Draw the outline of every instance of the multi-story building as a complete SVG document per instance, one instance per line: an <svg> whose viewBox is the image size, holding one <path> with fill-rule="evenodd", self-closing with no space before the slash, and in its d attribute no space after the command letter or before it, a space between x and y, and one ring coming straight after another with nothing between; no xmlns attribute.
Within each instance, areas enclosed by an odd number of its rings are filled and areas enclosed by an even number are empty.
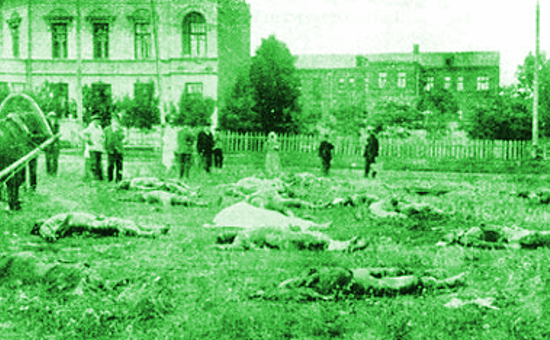
<svg viewBox="0 0 550 340"><path fill-rule="evenodd" d="M114 98L135 94L135 84L154 83L162 104L177 103L183 92L198 93L216 100L223 98L233 83L238 69L250 61L250 7L244 0L19 0L0 0L0 85L14 91L20 91L30 87L34 88L47 81L57 89L55 95L64 97L68 100L81 101L81 88L86 85L107 88Z"/></svg>
<svg viewBox="0 0 550 340"><path fill-rule="evenodd" d="M368 112L379 100L394 99L412 102L425 92L440 88L444 88L450 91L462 106L478 96L483 96L489 93L497 93L500 81L500 56L498 52L436 52L420 53L418 45L415 45L412 53L398 53L355 55L301 55L297 57L296 65L302 81L302 102L304 112L316 116L324 116L335 110L351 105L362 107Z"/></svg>

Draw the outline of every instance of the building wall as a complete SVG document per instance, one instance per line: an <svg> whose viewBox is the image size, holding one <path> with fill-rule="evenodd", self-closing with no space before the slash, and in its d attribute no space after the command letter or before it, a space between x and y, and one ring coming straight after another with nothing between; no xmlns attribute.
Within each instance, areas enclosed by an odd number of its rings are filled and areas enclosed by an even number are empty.
<svg viewBox="0 0 550 340"><path fill-rule="evenodd" d="M238 68L248 63L250 58L250 7L242 0L156 0L155 7L160 59L159 64L163 94L162 102L178 102L188 83L203 82L203 95L216 100L232 86ZM150 59L135 59L135 22L129 17L139 10L145 10L151 19L151 2L147 0L87 1L81 0L81 32L82 85L100 82L111 84L114 98L133 94L133 85L138 81L156 81L157 73L153 35L150 50ZM47 1L43 0L32 0L31 18L32 46L32 79L34 88L45 81L68 83L70 98L76 98L77 40L76 0ZM0 52L0 64L7 66L0 69L0 82L22 83L26 81L28 66L25 60L28 56L28 0L9 0L2 3L0 28L2 48ZM200 12L205 17L207 33L205 56L193 57L184 54L182 33L184 16L194 11ZM68 59L52 59L52 33L45 15L63 13L73 18L68 25ZM89 16L99 16L113 17L109 24L109 59L93 59L93 26ZM19 28L20 58L13 57L10 29L7 22L15 13L22 19Z"/></svg>
<svg viewBox="0 0 550 340"><path fill-rule="evenodd" d="M323 113L319 116L325 116L333 110L348 105L353 105L364 107L369 112L380 100L402 100L407 102L414 103L422 93L426 91L425 83L429 76L434 78L434 89L445 87L445 77L450 77L450 89L462 108L466 107L468 103L480 97L498 93L500 81L500 69L498 65L494 65L494 57L490 60L483 59L473 52L457 54L455 66L447 66L444 59L453 53L429 54L429 61L433 62L435 66L425 67L411 57L407 60L393 62L385 61L366 62L358 56L356 67L311 69L299 69L299 75L302 82L302 95L301 102L305 113L309 115ZM478 90L478 77L487 77L489 81L489 90ZM398 81L400 72L405 74L405 87L398 87ZM386 73L386 84L381 89L379 82L380 73ZM457 87L458 77L463 77L463 90L459 91ZM477 63L469 66L468 62Z"/></svg>

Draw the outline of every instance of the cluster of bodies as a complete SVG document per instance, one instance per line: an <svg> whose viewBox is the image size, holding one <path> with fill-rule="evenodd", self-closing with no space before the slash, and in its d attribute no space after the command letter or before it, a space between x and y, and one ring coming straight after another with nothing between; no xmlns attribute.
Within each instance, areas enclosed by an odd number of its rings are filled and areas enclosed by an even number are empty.
<svg viewBox="0 0 550 340"><path fill-rule="evenodd" d="M366 249L370 243L363 237L355 237L345 241L335 240L320 231L329 227L330 223L321 224L294 216L290 208L327 209L337 206L367 206L373 216L381 218L407 218L427 215L447 216L451 214L425 203L411 203L392 197L381 199L365 192L334 198L330 201L313 203L297 198L293 187L311 185L312 181L323 180L307 173L271 180L250 177L225 187L223 195L238 197L241 201L220 211L208 227L236 227L239 231L228 231L219 235L213 248L227 250L269 249L335 251L350 253ZM407 270L395 268L311 268L298 277L283 282L272 292L267 293L260 291L253 297L266 299L291 297L302 299L331 299L346 295L359 296L376 296L412 293L428 289L449 288L464 284L464 274L453 277L442 278L432 273L416 275ZM157 237L168 233L170 228L164 225L141 225L131 220L79 212L59 214L34 224L30 234L38 235L50 243L72 235L92 234L98 236L122 236ZM201 200L200 188L190 187L179 181L164 181L154 178L137 178L122 181L115 190L121 194L117 199L124 201L159 203L169 206L177 205L201 207L221 203L223 196L212 202ZM498 248L514 247L531 248L550 245L550 232L536 232L522 229L487 225L483 225L447 235L439 245L456 244L469 247ZM0 279L9 277L19 271L18 266L31 266L32 277L47 282L55 279L54 273L71 272L78 282L103 286L102 279L90 279L90 270L62 263L45 264L31 253L25 252L0 257ZM534 197L535 195L520 193L519 197Z"/></svg>

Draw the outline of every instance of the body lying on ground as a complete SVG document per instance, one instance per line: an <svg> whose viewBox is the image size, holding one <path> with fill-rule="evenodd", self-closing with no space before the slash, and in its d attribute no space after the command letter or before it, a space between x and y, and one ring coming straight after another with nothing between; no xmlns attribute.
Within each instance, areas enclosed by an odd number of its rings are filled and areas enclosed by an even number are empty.
<svg viewBox="0 0 550 340"><path fill-rule="evenodd" d="M412 217L416 215L420 215L424 216L428 215L439 216L445 216L451 214L426 203L410 203L405 201L405 200L394 197L390 197L371 204L369 208L371 213L377 217L384 218L389 218L393 217L402 218Z"/></svg>
<svg viewBox="0 0 550 340"><path fill-rule="evenodd" d="M46 263L40 259L32 252L20 252L0 257L0 284L6 283L17 286L31 284L40 283L44 285L48 291L63 292L82 292L83 284L95 290L100 289L112 289L129 284L129 279L115 280L106 280L93 271L88 264L82 263Z"/></svg>
<svg viewBox="0 0 550 340"><path fill-rule="evenodd" d="M239 250L260 249L297 250L335 251L352 252L365 249L369 243L362 237L355 237L347 241L340 241L334 240L327 235L317 231L303 230L299 228L287 227L262 227L258 228L251 228L239 231L233 231L224 233L217 237L216 244L212 247L223 250Z"/></svg>
<svg viewBox="0 0 550 340"><path fill-rule="evenodd" d="M537 191L522 190L524 191L514 192L511 193L511 194L518 197L528 199L531 203L536 204L549 204L550 202L550 189L541 189Z"/></svg>
<svg viewBox="0 0 550 340"><path fill-rule="evenodd" d="M456 244L469 247L473 247L493 249L514 248L520 248L531 249L550 246L550 231L535 231L523 229L516 226L510 227L505 227L494 225L487 225L483 224L478 227L473 227L466 231L453 232L445 236L443 240L437 245L451 245Z"/></svg>
<svg viewBox="0 0 550 340"><path fill-rule="evenodd" d="M318 205L296 198L283 197L275 188L269 187L263 188L245 197L246 202L256 207L279 212L287 216L294 216L292 212L289 208L295 208L318 209L324 208L324 205Z"/></svg>
<svg viewBox="0 0 550 340"><path fill-rule="evenodd" d="M256 298L283 300L291 299L301 301L330 300L351 296L358 298L369 296L393 296L403 294L417 294L426 289L432 290L450 288L464 285L464 273L445 279L439 279L430 275L418 276L409 271L397 268L365 268L349 269L338 267L323 267L318 269L312 268L304 272L301 276L284 281L272 292L266 293L261 291L251 297Z"/></svg>
<svg viewBox="0 0 550 340"><path fill-rule="evenodd" d="M292 216L285 215L276 211L256 207L246 202L240 202L225 208L216 215L213 221L213 225L206 224L205 227L228 227L249 229L250 228L279 227L295 227L301 230L325 229L329 227L332 222L322 223L318 223Z"/></svg>
<svg viewBox="0 0 550 340"><path fill-rule="evenodd" d="M60 238L68 237L72 235L89 233L90 234L100 236L124 236L147 237L156 237L162 234L166 234L170 228L169 226L150 225L139 225L131 220L114 217L108 217L92 214L80 212L66 213L58 214L46 220L36 222L31 231L31 234L40 236L49 242L54 242Z"/></svg>
<svg viewBox="0 0 550 340"><path fill-rule="evenodd" d="M145 191L133 193L129 195L122 197L116 199L120 201L131 202L145 202L150 204L154 204L159 203L165 206L173 206L180 205L188 207L203 206L207 206L210 204L199 199L169 192L158 190L152 191Z"/></svg>
<svg viewBox="0 0 550 340"><path fill-rule="evenodd" d="M377 196L372 195L366 192L363 193L353 194L342 197L338 197L334 199L330 202L322 205L324 208L328 208L340 206L345 206L358 207L364 205L369 206L376 202L380 200Z"/></svg>
<svg viewBox="0 0 550 340"><path fill-rule="evenodd" d="M180 181L171 180L163 181L157 178L153 177L136 177L138 178L126 179L121 181L116 187L117 190L129 190L152 191L163 191L181 195L185 196L189 196L193 197L198 195L198 188L193 188Z"/></svg>

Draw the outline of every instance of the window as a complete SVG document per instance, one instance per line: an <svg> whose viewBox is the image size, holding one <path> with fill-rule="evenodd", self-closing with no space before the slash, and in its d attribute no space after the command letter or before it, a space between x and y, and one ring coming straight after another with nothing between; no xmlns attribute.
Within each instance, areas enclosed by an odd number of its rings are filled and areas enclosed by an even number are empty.
<svg viewBox="0 0 550 340"><path fill-rule="evenodd" d="M26 89L26 83L12 83L12 88L13 92L24 92Z"/></svg>
<svg viewBox="0 0 550 340"><path fill-rule="evenodd" d="M59 115L63 117L68 117L69 111L69 102L68 83L51 83L50 86L52 102L53 110Z"/></svg>
<svg viewBox="0 0 550 340"><path fill-rule="evenodd" d="M447 90L449 90L451 86L451 77L445 77L445 81L444 88Z"/></svg>
<svg viewBox="0 0 550 340"><path fill-rule="evenodd" d="M387 78L387 74L385 73L379 73L379 88L384 88L386 85Z"/></svg>
<svg viewBox="0 0 550 340"><path fill-rule="evenodd" d="M94 58L100 59L104 59L109 57L109 24L105 23L93 23L93 40Z"/></svg>
<svg viewBox="0 0 550 340"><path fill-rule="evenodd" d="M434 87L434 77L428 77L426 83L426 91L431 91Z"/></svg>
<svg viewBox="0 0 550 340"><path fill-rule="evenodd" d="M193 57L198 57L206 55L206 22L203 16L196 12L192 12L185 17L183 25L183 42L184 54Z"/></svg>
<svg viewBox="0 0 550 340"><path fill-rule="evenodd" d="M313 89L312 89L314 100L321 100L322 98L322 79L317 77L313 78L313 85L312 83Z"/></svg>
<svg viewBox="0 0 550 340"><path fill-rule="evenodd" d="M55 59L64 59L68 58L67 39L67 23L57 23L52 25L52 57Z"/></svg>
<svg viewBox="0 0 550 340"><path fill-rule="evenodd" d="M477 80L477 90L480 91L489 90L489 81L488 77L478 77Z"/></svg>
<svg viewBox="0 0 550 340"><path fill-rule="evenodd" d="M203 91L203 84L201 83L186 83L186 91L187 95L195 97L202 97Z"/></svg>
<svg viewBox="0 0 550 340"><path fill-rule="evenodd" d="M339 92L343 92L345 88L345 80L344 78L340 78L339 80L338 89Z"/></svg>
<svg viewBox="0 0 550 340"><path fill-rule="evenodd" d="M398 84L397 84L399 88L405 88L406 86L406 73L399 73L398 76Z"/></svg>
<svg viewBox="0 0 550 340"><path fill-rule="evenodd" d="M457 82L457 91L463 91L464 89L463 77L458 77Z"/></svg>
<svg viewBox="0 0 550 340"><path fill-rule="evenodd" d="M18 29L12 31L12 47L13 57L15 58L19 58L20 56L19 46L20 46L19 34L19 30Z"/></svg>
<svg viewBox="0 0 550 340"><path fill-rule="evenodd" d="M19 40L20 34L19 28L22 20L17 13L18 12L13 12L11 19L7 20L7 22L11 32L12 42L12 54L14 58L19 58L20 56L20 38Z"/></svg>
<svg viewBox="0 0 550 340"><path fill-rule="evenodd" d="M135 59L145 59L150 57L151 38L150 25L147 23L135 23Z"/></svg>
<svg viewBox="0 0 550 340"><path fill-rule="evenodd" d="M136 82L138 83L134 83L134 98L137 102L139 106L140 105L144 103L151 103L154 99L155 91L153 82L146 83Z"/></svg>

